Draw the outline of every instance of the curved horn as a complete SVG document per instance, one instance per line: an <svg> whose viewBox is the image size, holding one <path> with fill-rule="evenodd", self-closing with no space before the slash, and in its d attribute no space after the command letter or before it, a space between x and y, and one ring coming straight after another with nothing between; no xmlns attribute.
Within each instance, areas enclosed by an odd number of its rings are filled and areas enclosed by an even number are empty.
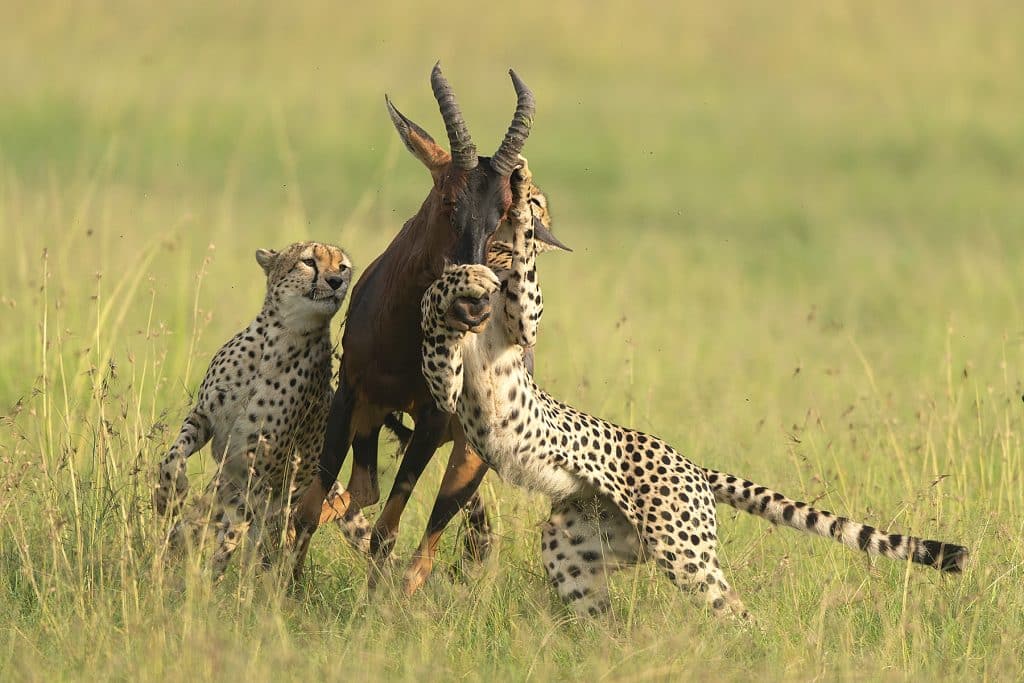
<svg viewBox="0 0 1024 683"><path fill-rule="evenodd" d="M491 160L491 166L502 176L509 175L518 163L518 156L522 150L532 126L536 107L533 93L511 68L509 72L517 95L517 107L511 123L503 141Z"/></svg>
<svg viewBox="0 0 1024 683"><path fill-rule="evenodd" d="M449 139L452 162L457 168L464 170L470 170L476 167L478 163L477 151L457 103L453 90L441 71L440 62L436 62L431 74L431 86L435 97L439 105Z"/></svg>

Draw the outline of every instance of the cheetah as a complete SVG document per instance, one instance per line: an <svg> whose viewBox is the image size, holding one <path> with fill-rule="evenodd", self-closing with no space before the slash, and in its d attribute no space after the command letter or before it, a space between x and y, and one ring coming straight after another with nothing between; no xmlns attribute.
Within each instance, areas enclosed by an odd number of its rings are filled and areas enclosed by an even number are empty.
<svg viewBox="0 0 1024 683"><path fill-rule="evenodd" d="M522 350L534 344L543 307L535 269L532 224L520 188L530 173L524 166L513 178L513 217L515 221L512 268L501 277L483 265L451 265L422 297L423 343L422 371L439 408L457 415L473 448L504 480L544 494L552 500L551 514L543 527L541 549L546 571L559 596L579 615L595 615L609 609L607 577L620 567L652 559L678 587L700 592L714 615L749 618L740 598L727 582L716 556L716 502L725 503L770 521L836 540L846 546L882 556L924 564L946 572L961 572L969 551L959 545L884 532L813 507L740 477L698 466L658 438L593 417L551 397L536 385L524 366ZM457 300L485 304L478 319L461 322L449 312Z"/></svg>
<svg viewBox="0 0 1024 683"><path fill-rule="evenodd" d="M210 441L218 470L204 493L185 518L173 526L169 541L178 546L190 530L194 538L211 526L217 532L212 567L215 578L222 575L233 553L246 537L271 553L287 528L284 522L291 505L314 478L331 398L331 321L345 298L352 276L351 261L339 247L313 242L297 242L280 251L259 249L255 256L267 279L267 290L262 309L251 324L228 341L214 356L199 390L197 400L159 468L158 480L152 500L158 514L174 518L181 512L188 490L187 459ZM347 519L346 530L350 543L365 551L368 547L369 526L359 514ZM295 560L301 564L309 538L294 539Z"/></svg>

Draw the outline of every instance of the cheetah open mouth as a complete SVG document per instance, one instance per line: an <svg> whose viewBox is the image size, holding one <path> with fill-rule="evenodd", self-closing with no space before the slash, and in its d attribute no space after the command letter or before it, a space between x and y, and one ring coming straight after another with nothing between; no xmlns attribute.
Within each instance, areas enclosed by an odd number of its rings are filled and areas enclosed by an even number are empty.
<svg viewBox="0 0 1024 683"><path fill-rule="evenodd" d="M327 303L336 304L338 299L337 295L339 291L335 290L322 290L314 288L308 292L305 296L309 300L320 303Z"/></svg>

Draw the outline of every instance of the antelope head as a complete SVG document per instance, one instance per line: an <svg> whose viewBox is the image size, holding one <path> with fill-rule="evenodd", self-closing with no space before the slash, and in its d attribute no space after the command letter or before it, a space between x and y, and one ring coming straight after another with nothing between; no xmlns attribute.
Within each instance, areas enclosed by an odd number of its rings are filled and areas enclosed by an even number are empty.
<svg viewBox="0 0 1024 683"><path fill-rule="evenodd" d="M458 264L484 264L488 242L506 215L511 202L510 176L519 163L519 155L531 130L535 112L535 101L532 92L513 70L509 71L517 97L516 109L504 139L491 157L479 156L452 89L437 63L432 70L431 85L445 125L451 151L445 150L422 128L404 115L385 97L388 112L404 144L429 170L433 179L433 187L422 209L434 239L442 242L446 262ZM545 229L535 237L542 241L553 240L554 247L562 245Z"/></svg>

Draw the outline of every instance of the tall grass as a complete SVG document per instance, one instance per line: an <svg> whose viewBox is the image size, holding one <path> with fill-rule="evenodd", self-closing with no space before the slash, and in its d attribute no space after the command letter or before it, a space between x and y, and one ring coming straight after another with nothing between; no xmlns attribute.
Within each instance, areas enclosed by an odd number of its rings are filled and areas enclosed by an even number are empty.
<svg viewBox="0 0 1024 683"><path fill-rule="evenodd" d="M1021 9L1010 3L829 3L655 5L521 4L494 11L456 2L448 18L405 7L86 4L3 6L0 24L0 330L0 678L4 680L289 678L648 679L1019 678L1024 627L1024 455L1022 451L1022 229ZM211 586L198 559L174 561L159 552L162 530L149 505L153 468L171 441L212 352L258 310L263 284L252 251L310 237L341 243L364 268L426 194L429 178L394 138L380 100L387 90L405 113L438 135L442 132L425 76L441 56L480 146L498 143L514 102L503 70L513 64L537 92L540 113L527 150L538 180L551 196L559 232L576 253L546 256L541 267L547 304L537 368L544 387L584 409L662 435L700 463L746 476L872 525L968 544L975 558L962 578L862 557L825 541L778 530L723 508L720 521L725 570L760 623L754 630L716 623L648 566L616 575L610 617L582 623L570 617L547 589L537 547L545 502L488 478L483 486L501 539L494 558L481 568L458 568L458 528L447 534L435 578L411 601L386 590L367 596L364 565L331 528L317 535L306 582L290 592L272 578L236 570ZM409 507L397 552L402 563L422 531L440 475L434 464ZM191 467L198 479L211 467L200 454Z"/></svg>

